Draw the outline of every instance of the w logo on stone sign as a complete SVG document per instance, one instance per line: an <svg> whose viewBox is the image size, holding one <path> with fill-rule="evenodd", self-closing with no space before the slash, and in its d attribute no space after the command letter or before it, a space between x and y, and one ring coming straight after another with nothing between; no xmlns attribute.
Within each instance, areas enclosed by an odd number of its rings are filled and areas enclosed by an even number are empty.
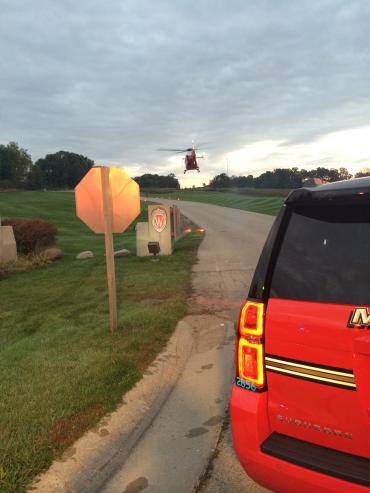
<svg viewBox="0 0 370 493"><path fill-rule="evenodd" d="M370 316L369 309L365 307L359 307L357 308L356 308L351 312L349 320L347 326L351 328L369 328L370 326Z"/></svg>
<svg viewBox="0 0 370 493"><path fill-rule="evenodd" d="M167 222L167 215L165 210L160 208L157 208L152 211L152 224L155 230L160 233L161 232L166 228Z"/></svg>

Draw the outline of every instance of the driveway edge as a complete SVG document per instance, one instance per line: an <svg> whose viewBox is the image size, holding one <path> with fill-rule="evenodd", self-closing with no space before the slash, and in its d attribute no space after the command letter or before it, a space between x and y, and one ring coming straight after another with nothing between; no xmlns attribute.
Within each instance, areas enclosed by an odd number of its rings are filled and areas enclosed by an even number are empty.
<svg viewBox="0 0 370 493"><path fill-rule="evenodd" d="M147 429L160 411L174 387L186 364L192 350L194 338L192 329L184 317L178 324L165 349L153 362L144 373L143 378L137 383L135 387L125 394L121 403L116 411L103 417L96 427L89 431L66 450L62 457L54 461L50 468L35 479L29 490L35 493L77 493L98 491L119 465L124 462L137 442Z"/></svg>

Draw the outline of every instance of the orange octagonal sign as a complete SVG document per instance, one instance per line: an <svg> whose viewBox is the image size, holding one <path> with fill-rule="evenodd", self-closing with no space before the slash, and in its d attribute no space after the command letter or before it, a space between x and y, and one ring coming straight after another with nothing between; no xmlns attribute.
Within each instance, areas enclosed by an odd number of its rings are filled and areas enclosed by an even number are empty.
<svg viewBox="0 0 370 493"><path fill-rule="evenodd" d="M111 203L111 207L112 215L110 219L113 233L122 233L140 213L140 196L139 185L128 175L122 169L115 167L109 167L109 188L108 192ZM75 188L76 210L77 216L91 229L96 233L105 233L102 181L102 167L93 167L84 177Z"/></svg>

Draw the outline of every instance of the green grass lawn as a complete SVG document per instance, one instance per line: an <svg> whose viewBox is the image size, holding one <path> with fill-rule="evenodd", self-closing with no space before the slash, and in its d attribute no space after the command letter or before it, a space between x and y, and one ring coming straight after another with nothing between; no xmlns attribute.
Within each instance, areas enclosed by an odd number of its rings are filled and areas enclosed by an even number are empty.
<svg viewBox="0 0 370 493"><path fill-rule="evenodd" d="M162 257L159 262L152 262L150 258L117 258L116 265L119 332L111 336L109 328L103 235L94 235L75 215L73 192L14 192L0 194L0 217L39 217L54 223L59 231L57 242L66 254L62 260L34 271L12 274L0 283L0 493L22 492L36 474L49 466L54 458L105 414L114 409L124 393L140 379L143 371L165 345L177 322L187 312L187 299L191 290L191 266L195 262L197 248L201 240L199 233L192 233L178 242L175 254L171 257ZM115 248L135 249L134 225L125 234L115 236ZM93 250L95 258L87 260L75 260L76 254L83 250ZM139 220L146 220L146 204L142 204L144 209Z"/></svg>
<svg viewBox="0 0 370 493"><path fill-rule="evenodd" d="M176 199L198 202L209 203L222 206L273 215L277 214L284 201L284 197L278 196L253 195L249 196L244 194L231 192L203 191L183 191L179 190L178 192L172 192L161 194L151 195L165 198Z"/></svg>

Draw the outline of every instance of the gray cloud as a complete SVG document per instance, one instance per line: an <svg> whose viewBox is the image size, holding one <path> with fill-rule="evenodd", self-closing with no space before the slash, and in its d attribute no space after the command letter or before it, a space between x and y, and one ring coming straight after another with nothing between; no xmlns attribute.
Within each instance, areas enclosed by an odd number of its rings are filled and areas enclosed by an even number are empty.
<svg viewBox="0 0 370 493"><path fill-rule="evenodd" d="M370 20L370 4L362 1L330 0L263 0L256 2L241 0L220 1L214 0L124 0L90 1L50 0L0 0L0 141L15 140L28 149L35 159L49 152L66 149L85 154L98 161L116 162L124 165L135 163L139 170L167 170L165 156L155 151L159 147L187 146L193 140L210 142L210 159L216 160L217 156L259 140L275 139L293 143L307 142L325 133L367 124L370 116L370 50L367 37ZM209 169L218 170L210 162Z"/></svg>

